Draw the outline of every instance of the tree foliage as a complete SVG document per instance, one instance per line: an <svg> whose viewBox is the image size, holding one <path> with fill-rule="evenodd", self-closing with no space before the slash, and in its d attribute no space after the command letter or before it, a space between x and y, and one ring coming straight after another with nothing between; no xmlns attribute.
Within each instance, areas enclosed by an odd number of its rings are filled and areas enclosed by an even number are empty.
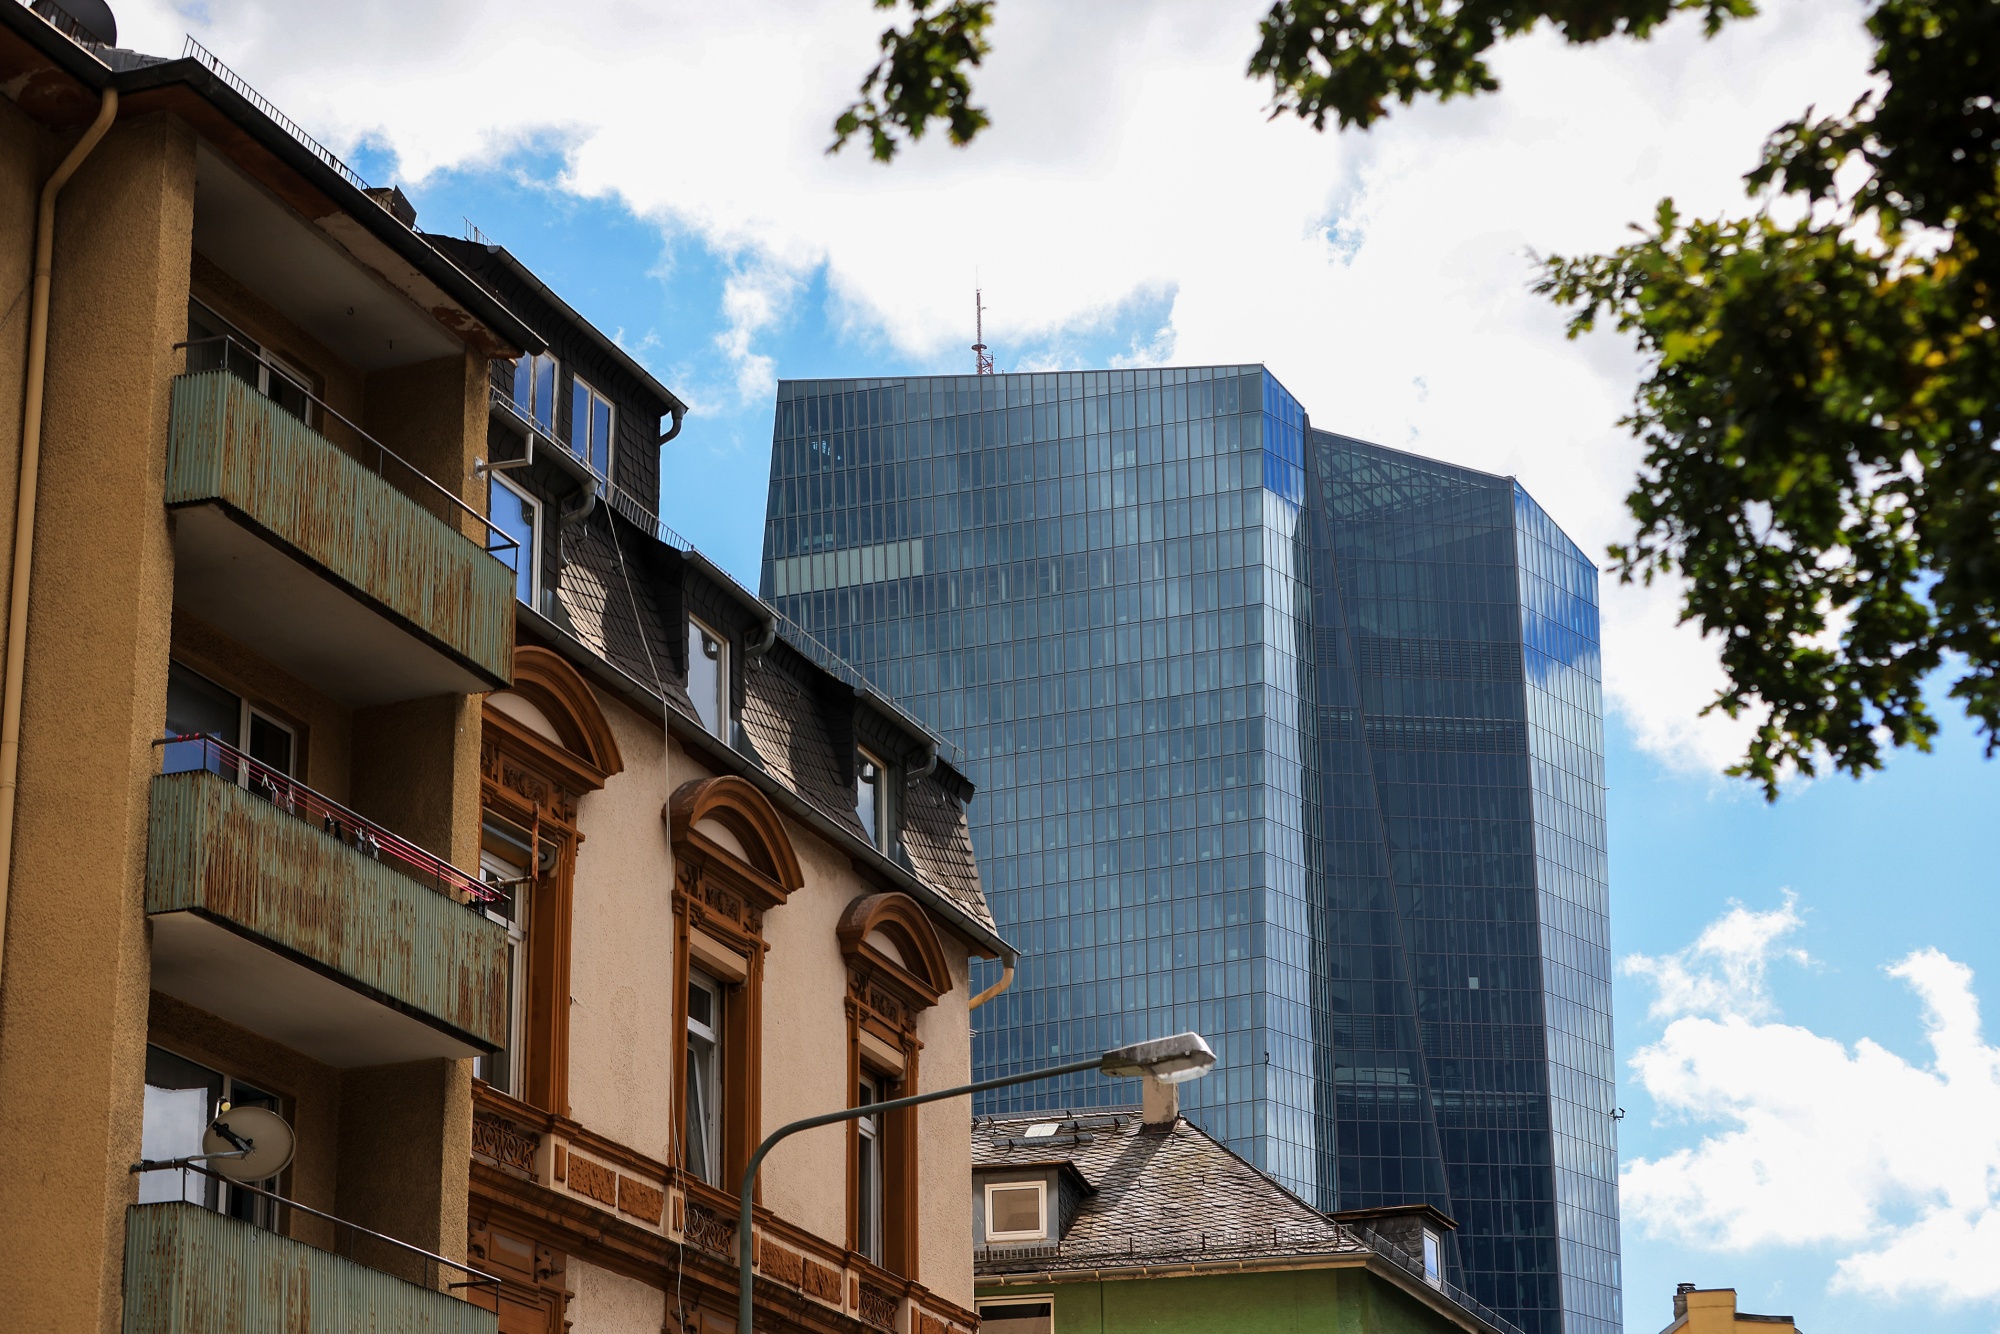
<svg viewBox="0 0 2000 1334"><path fill-rule="evenodd" d="M891 26L882 33L879 44L883 55L860 84L858 99L837 117L829 153L837 153L855 134L865 135L873 158L884 163L893 159L901 141L920 140L933 120L944 121L951 143L965 145L990 122L986 111L971 104L970 69L979 65L990 48L986 32L992 21L992 0L907 0L912 15L907 29ZM897 9L898 0L873 0L877 9Z"/></svg>
<svg viewBox="0 0 2000 1334"><path fill-rule="evenodd" d="M1922 687L1941 667L1993 753L2000 731L2000 467L1993 430L2000 382L2000 4L1993 0L1877 0L1866 21L1874 43L1874 88L1839 115L1806 114L1775 131L1750 176L1746 217L1686 219L1668 199L1634 242L1608 255L1544 258L1536 290L1573 309L1572 337L1607 323L1636 340L1646 371L1626 423L1645 446L1645 463L1628 501L1636 532L1611 552L1623 580L1677 577L1686 587L1682 616L1719 638L1728 683L1710 707L1758 722L1738 772L1775 797L1785 771L1878 769L1887 746L1927 747L1937 728ZM1278 0L1263 20L1248 72L1272 83L1272 115L1294 114L1315 126L1370 127L1396 104L1494 91L1490 50L1546 21L1570 43L1645 37L1678 12L1698 13L1708 32L1757 11L1753 0ZM964 65L927 33L924 0L911 0L918 21L883 35L885 57L840 125L842 137L866 126L883 161L935 116L950 120L955 143L977 134ZM988 0L968 38L983 56ZM919 96L910 94L907 67L925 72Z"/></svg>

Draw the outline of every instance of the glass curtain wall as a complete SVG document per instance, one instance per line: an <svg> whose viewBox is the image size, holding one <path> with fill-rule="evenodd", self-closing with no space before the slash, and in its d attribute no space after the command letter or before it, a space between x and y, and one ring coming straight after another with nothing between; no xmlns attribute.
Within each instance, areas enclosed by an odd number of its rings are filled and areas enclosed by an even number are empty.
<svg viewBox="0 0 2000 1334"><path fill-rule="evenodd" d="M1015 985L975 1015L975 1075L999 1075L1190 1027L1212 1038L1222 1065L1183 1093L1189 1114L1260 1168L1327 1210L1430 1201L1459 1222L1442 1256L1448 1275L1532 1334L1614 1334L1620 1329L1596 571L1515 483L1312 429L1301 406L1262 367L787 383L778 390L762 594L954 742L980 791L969 816L999 928L1023 951ZM1136 1103L1137 1089L1082 1077L987 1095L977 1110L1006 1113Z"/></svg>
<svg viewBox="0 0 2000 1334"><path fill-rule="evenodd" d="M1183 1092L1190 1113L1244 1156L1308 1198L1317 1196L1301 687L1309 683L1299 503L1303 495L1304 411L1258 366L783 384L779 391L762 593L957 745L980 792L970 820L998 926L1024 953L1014 986L978 1013L975 1073L984 1077L1193 1027L1215 1042L1221 1068ZM981 1112L1135 1103L1137 1088L1091 1076L986 1096Z"/></svg>

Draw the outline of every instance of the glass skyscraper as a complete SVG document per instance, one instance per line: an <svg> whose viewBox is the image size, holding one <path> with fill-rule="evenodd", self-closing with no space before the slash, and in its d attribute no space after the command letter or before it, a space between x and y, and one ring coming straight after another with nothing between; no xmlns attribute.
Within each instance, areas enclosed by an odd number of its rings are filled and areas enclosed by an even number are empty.
<svg viewBox="0 0 2000 1334"><path fill-rule="evenodd" d="M996 1075L1191 1027L1210 1037L1221 1063L1182 1093L1189 1116L1299 1194L1329 1210L1429 1201L1460 1222L1447 1258L1453 1279L1531 1334L1612 1334L1621 1329L1596 569L1516 483L1313 429L1302 406L1261 366L782 383L777 404L761 592L955 743L980 790L970 815L995 918L1023 955L1014 986L977 1013L975 1074ZM1010 1112L1135 1102L1137 1093L1089 1075L991 1095L981 1110Z"/></svg>

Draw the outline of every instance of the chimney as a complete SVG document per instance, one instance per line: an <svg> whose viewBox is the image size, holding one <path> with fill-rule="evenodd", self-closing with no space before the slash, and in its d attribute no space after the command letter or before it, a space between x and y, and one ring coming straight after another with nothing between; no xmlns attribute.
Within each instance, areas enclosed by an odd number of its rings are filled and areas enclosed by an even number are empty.
<svg viewBox="0 0 2000 1334"><path fill-rule="evenodd" d="M1170 1130L1179 1118L1179 1085L1167 1083L1150 1076L1142 1076L1142 1123L1148 1129Z"/></svg>
<svg viewBox="0 0 2000 1334"><path fill-rule="evenodd" d="M1687 1315L1687 1297L1689 1293L1696 1291L1696 1284L1689 1282L1677 1283L1673 1301L1673 1314L1677 1319Z"/></svg>
<svg viewBox="0 0 2000 1334"><path fill-rule="evenodd" d="M417 216L414 207L397 186L367 188L364 193L405 226L414 230Z"/></svg>

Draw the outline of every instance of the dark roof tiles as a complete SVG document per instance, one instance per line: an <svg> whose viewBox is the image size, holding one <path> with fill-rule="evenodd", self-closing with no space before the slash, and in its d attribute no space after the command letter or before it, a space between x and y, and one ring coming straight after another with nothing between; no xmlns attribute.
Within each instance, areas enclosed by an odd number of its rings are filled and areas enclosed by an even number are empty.
<svg viewBox="0 0 2000 1334"><path fill-rule="evenodd" d="M978 1120L973 1131L974 1171L1046 1165L1053 1157L1068 1160L1092 1187L1059 1244L1022 1250L994 1247L980 1252L976 1265L980 1276L1249 1256L1367 1254L1369 1247L1183 1118L1169 1130L1144 1127L1135 1112L1072 1117L1050 1116ZM1056 1124L1055 1135L1028 1137L1029 1127Z"/></svg>

